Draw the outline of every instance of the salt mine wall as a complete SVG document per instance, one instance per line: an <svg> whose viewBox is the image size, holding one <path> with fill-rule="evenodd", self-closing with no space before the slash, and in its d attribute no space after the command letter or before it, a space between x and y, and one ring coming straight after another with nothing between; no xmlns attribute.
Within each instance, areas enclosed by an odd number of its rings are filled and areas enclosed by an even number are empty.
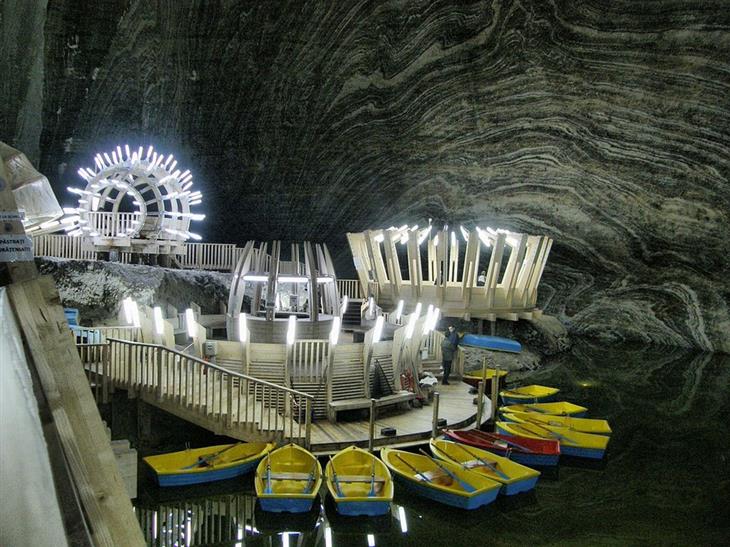
<svg viewBox="0 0 730 547"><path fill-rule="evenodd" d="M510 1L181 1L71 0L7 2L3 3L2 84L9 100L1 105L0 139L24 150L62 195L78 166L90 164L92 153L118 143L149 144L176 154L195 174L208 216L203 233L210 241L237 242L278 238L324 240L333 248L341 271L352 273L344 232L425 221L487 225L553 237L555 242L542 283L539 303L577 334L730 351L730 227L730 12L725 1L571 2L538 0Z"/></svg>

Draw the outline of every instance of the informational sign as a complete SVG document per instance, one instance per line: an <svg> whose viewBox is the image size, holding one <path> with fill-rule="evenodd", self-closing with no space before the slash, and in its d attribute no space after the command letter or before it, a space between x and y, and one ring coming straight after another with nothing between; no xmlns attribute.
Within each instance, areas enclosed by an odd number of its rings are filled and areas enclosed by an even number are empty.
<svg viewBox="0 0 730 547"><path fill-rule="evenodd" d="M22 220L19 211L0 211L0 262L7 262L30 261L34 260L31 238L22 233Z"/></svg>

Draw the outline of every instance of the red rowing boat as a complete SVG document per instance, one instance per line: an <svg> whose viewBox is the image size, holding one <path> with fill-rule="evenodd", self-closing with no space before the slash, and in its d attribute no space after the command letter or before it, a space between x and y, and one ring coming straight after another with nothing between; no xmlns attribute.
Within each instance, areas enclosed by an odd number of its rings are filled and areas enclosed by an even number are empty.
<svg viewBox="0 0 730 547"><path fill-rule="evenodd" d="M487 450L500 455L505 456L521 464L531 466L553 466L558 464L560 453L560 446L557 440L544 440L485 432L478 430L447 430L443 433L451 439L458 442Z"/></svg>

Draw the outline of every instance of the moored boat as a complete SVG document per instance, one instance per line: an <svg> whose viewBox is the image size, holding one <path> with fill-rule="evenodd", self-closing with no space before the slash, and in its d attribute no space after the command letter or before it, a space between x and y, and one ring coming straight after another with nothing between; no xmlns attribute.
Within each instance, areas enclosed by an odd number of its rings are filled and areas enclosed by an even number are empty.
<svg viewBox="0 0 730 547"><path fill-rule="evenodd" d="M589 410L585 407L581 406L565 401L558 401L554 402L536 403L515 404L501 407L500 411L507 412L532 412L551 415L565 416L584 417Z"/></svg>
<svg viewBox="0 0 730 547"><path fill-rule="evenodd" d="M556 388L538 385L529 385L526 386L500 391L500 397L503 404L533 403L550 401L560 390Z"/></svg>
<svg viewBox="0 0 730 547"><path fill-rule="evenodd" d="M439 459L450 461L470 470L483 475L502 484L500 493L508 496L528 491L534 488L540 476L540 472L506 458L485 450L455 442L442 439L431 439L430 444L431 452Z"/></svg>
<svg viewBox="0 0 730 547"><path fill-rule="evenodd" d="M256 472L255 483L256 494L260 502L262 509L266 511L300 513L310 510L322 484L322 468L316 457L305 449L294 444L288 444L269 453L259 462Z"/></svg>
<svg viewBox="0 0 730 547"><path fill-rule="evenodd" d="M561 455L593 459L603 459L610 437L603 435L588 434L570 430L566 428L540 424L533 422L525 422L513 415L509 415L510 422L496 421L497 430L506 435L517 435L521 437L556 440L560 442Z"/></svg>
<svg viewBox="0 0 730 547"><path fill-rule="evenodd" d="M504 435L497 433L489 433L478 430L451 430L445 429L444 434L451 439L461 443L483 449L508 458L521 464L529 466L548 467L558 465L560 452L559 442L555 440L516 437Z"/></svg>
<svg viewBox="0 0 730 547"><path fill-rule="evenodd" d="M380 453L383 460L393 473L397 482L417 494L432 500L455 507L471 510L492 503L501 489L501 483L449 461L441 461L428 456L395 449L384 448Z"/></svg>
<svg viewBox="0 0 730 547"><path fill-rule="evenodd" d="M163 487L197 484L229 479L252 471L263 457L276 446L272 443L237 443L225 445L219 445L145 457L143 460L151 467L155 474L159 485Z"/></svg>
<svg viewBox="0 0 730 547"><path fill-rule="evenodd" d="M326 466L325 473L327 488L335 502L339 514L346 515L366 515L373 516L386 514L389 510L393 495L393 481L388 468L382 461L372 454L355 446L351 446L342 450L332 457Z"/></svg>
<svg viewBox="0 0 730 547"><path fill-rule="evenodd" d="M530 421L553 426L564 427L574 431L595 434L611 434L612 431L609 424L606 420L600 419L577 418L570 416L559 416L549 415L532 412L506 412L503 407L500 411L507 421L511 421L510 416L517 417L523 421L530 422Z"/></svg>
<svg viewBox="0 0 730 547"><path fill-rule="evenodd" d="M476 347L493 351L498 351L514 353L520 353L522 348L520 343L515 340L496 336L473 334L465 334L460 341L460 345Z"/></svg>
<svg viewBox="0 0 730 547"><path fill-rule="evenodd" d="M501 385L509 371L501 370L497 371L496 369L490 368L484 368L464 373L462 380L466 383L475 387L477 387L480 381L485 381L485 392L489 392L493 379L497 376Z"/></svg>

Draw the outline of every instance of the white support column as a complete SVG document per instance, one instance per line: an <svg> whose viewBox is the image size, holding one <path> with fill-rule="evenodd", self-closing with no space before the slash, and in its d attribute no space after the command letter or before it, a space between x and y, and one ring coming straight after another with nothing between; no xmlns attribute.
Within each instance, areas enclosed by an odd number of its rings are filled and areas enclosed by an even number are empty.
<svg viewBox="0 0 730 547"><path fill-rule="evenodd" d="M505 235L501 233L497 235L496 240L493 244L493 250L490 258L490 262L487 273L487 277L484 289L484 293L487 299L487 308L494 308L496 301L496 293L501 266L505 242Z"/></svg>

